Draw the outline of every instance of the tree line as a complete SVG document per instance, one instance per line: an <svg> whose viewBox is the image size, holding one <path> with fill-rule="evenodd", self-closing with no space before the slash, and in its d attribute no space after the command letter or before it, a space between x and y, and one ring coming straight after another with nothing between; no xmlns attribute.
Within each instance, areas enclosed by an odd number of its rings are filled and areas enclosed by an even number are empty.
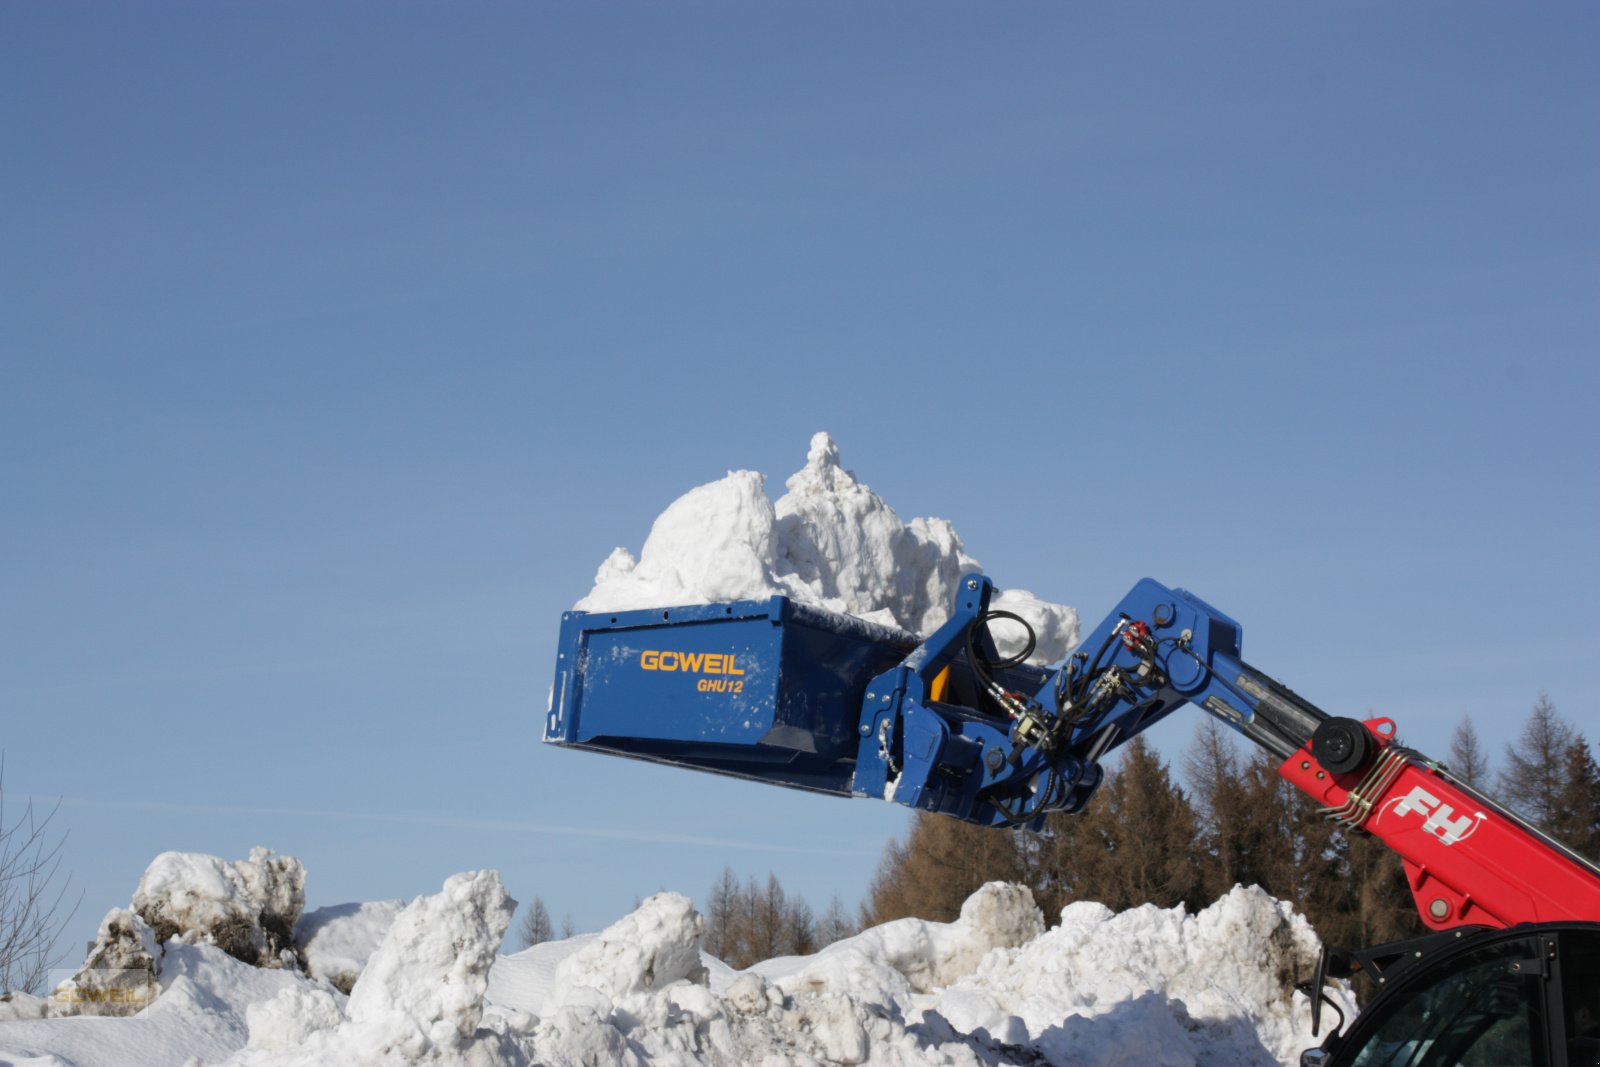
<svg viewBox="0 0 1600 1067"><path fill-rule="evenodd" d="M807 954L869 926L910 915L941 922L955 919L964 900L986 881L1003 880L1027 884L1049 919L1074 900L1094 900L1117 911L1147 903L1198 910L1238 884L1257 884L1306 915L1324 941L1342 945L1369 945L1423 933L1398 856L1368 834L1340 829L1318 813L1316 804L1277 775L1278 761L1262 750L1241 753L1230 730L1208 717L1180 757L1180 775L1140 736L1126 744L1085 812L1051 815L1040 832L986 828L919 812L905 836L888 841L864 900L853 912L836 896L820 917L802 897L785 890L776 875L741 882L731 867L723 870L700 907L708 922L704 949L737 969L774 956ZM1445 763L1455 777L1500 801L1581 854L1600 858L1600 768L1588 738L1561 717L1548 695L1541 692L1498 769L1484 751L1470 717L1462 720L1453 733ZM544 901L533 899L519 929L524 945L554 937Z"/></svg>

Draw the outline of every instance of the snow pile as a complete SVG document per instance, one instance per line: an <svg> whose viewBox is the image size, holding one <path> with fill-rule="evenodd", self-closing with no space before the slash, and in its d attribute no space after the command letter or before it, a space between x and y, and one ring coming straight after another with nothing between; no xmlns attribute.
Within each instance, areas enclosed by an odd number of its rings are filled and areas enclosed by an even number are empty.
<svg viewBox="0 0 1600 1067"><path fill-rule="evenodd" d="M300 1064L483 1063L517 1062L522 1058L511 1036L481 1027L488 975L516 905L502 887L494 870L457 874L446 881L440 894L416 899L395 917L383 941L370 959L341 1014L337 995L318 989L292 988L248 1010L249 1046L231 1062L242 1067L287 1067Z"/></svg>
<svg viewBox="0 0 1600 1067"><path fill-rule="evenodd" d="M129 1018L67 1017L0 1022L0 1063L26 1063L36 1058L42 1067L183 1067L195 1062L214 1064L232 1055L246 1043L246 1012L251 1004L270 1000L282 990L310 985L304 977L289 969L262 969L240 962L211 945L188 945L169 940L160 963L160 996L144 1010Z"/></svg>
<svg viewBox="0 0 1600 1067"><path fill-rule="evenodd" d="M542 994L543 1015L525 1045L534 1061L558 1067L605 1063L629 1066L654 1063L736 1065L757 1063L894 1064L979 1064L972 1051L959 1042L949 1050L933 1048L908 1025L890 999L868 1002L840 991L807 988L791 996L755 971L739 975L701 956L697 949L705 924L684 896L663 892L574 952L556 966L553 987ZM503 1004L500 1009L527 1012L531 1004ZM520 956L501 961L502 967L515 965Z"/></svg>
<svg viewBox="0 0 1600 1067"><path fill-rule="evenodd" d="M1128 1063L1165 1064L1222 1063L1244 1065L1294 1062L1300 1051L1311 1046L1307 999L1292 992L1293 983L1311 977L1321 944L1307 921L1258 887L1238 887L1196 915L1147 905L1118 914L1100 904L1079 902L1064 908L1061 925L1021 948L989 957L971 976L955 983L938 998L938 1011L961 1032L986 1031L1035 1048L1050 1061L1093 1067Z"/></svg>
<svg viewBox="0 0 1600 1067"><path fill-rule="evenodd" d="M674 501L655 521L637 559L619 547L600 565L593 590L576 605L579 610L603 612L780 596L922 635L930 634L948 616L960 576L981 569L947 520L921 517L904 523L886 502L841 465L838 447L825 432L813 436L805 467L787 480L787 492L774 503L767 497L763 475L752 471L732 471L723 479L695 488ZM1043 601L1024 590L1003 590L990 606L1018 613L1034 627L1039 642L1032 659L1043 663L1062 659L1078 640L1078 617L1072 608ZM1016 636L996 626L995 635L1003 655L1021 650Z"/></svg>
<svg viewBox="0 0 1600 1067"><path fill-rule="evenodd" d="M682 898L664 893L580 948L546 944L500 961L490 987L498 1008L541 1016L527 1049L538 1063L717 1064L815 1062L827 1064L1078 1064L1256 1065L1297 1062L1299 1051L1312 1045L1307 1002L1288 990L1292 977L1309 973L1317 944L1303 920L1259 890L1237 890L1196 916L1146 907L1115 915L1097 904L1066 908L1063 926L1048 933L1026 887L993 883L970 898L954 924L899 919L835 944L812 956L771 960L738 974L693 955L701 923Z"/></svg>
<svg viewBox="0 0 1600 1067"><path fill-rule="evenodd" d="M294 928L294 941L304 968L311 977L324 979L347 995L405 904L398 900L335 905L304 913Z"/></svg>
<svg viewBox="0 0 1600 1067"><path fill-rule="evenodd" d="M0 1021L27 1019L43 1019L49 1014L49 1001L45 998L21 991L0 994Z"/></svg>
<svg viewBox="0 0 1600 1067"><path fill-rule="evenodd" d="M885 989L900 996L937 990L972 972L992 949L1018 947L1044 933L1044 919L1025 886L996 882L985 885L964 903L958 920L947 924L912 918L893 920L833 945L810 957L780 959L756 965L750 970L771 979L786 992L830 990L876 1000Z"/></svg>
<svg viewBox="0 0 1600 1067"><path fill-rule="evenodd" d="M649 898L640 908L608 928L558 965L555 977L557 994L550 1008L556 1010L571 1003L595 1004L595 992L614 1004L656 992L680 981L706 985L709 971L701 961L699 947L706 925L687 897L674 893L660 893Z"/></svg>
<svg viewBox="0 0 1600 1067"><path fill-rule="evenodd" d="M305 868L297 858L274 855L269 849L253 848L248 859L232 862L199 853L167 852L158 855L143 875L133 898L133 910L153 929L158 943L180 936L185 942L214 944L238 960L264 966L282 966L287 951L292 962L292 932L304 906Z"/></svg>
<svg viewBox="0 0 1600 1067"><path fill-rule="evenodd" d="M551 1067L787 1063L978 1066L1054 1063L1083 1067L1131 1063L1189 1067L1247 1067L1292 1062L1311 1044L1308 1004L1289 986L1310 972L1318 945L1305 921L1258 889L1237 889L1197 915L1145 906L1116 915L1098 904L1071 904L1048 932L1027 888L992 882L969 899L953 924L897 919L808 956L770 960L740 974L699 952L705 922L683 895L660 893L599 934L539 945L507 958L495 955L515 907L491 870L453 876L438 894L418 898L393 917L349 997L290 968L252 968L208 944L167 943L159 967L162 995L132 1018L25 1018L0 1021L0 1061L79 1067L178 1067L197 1061L234 1067L542 1064ZM31 1013L31 1004L14 1000L13 1016ZM142 924L130 915L123 924L135 935Z"/></svg>

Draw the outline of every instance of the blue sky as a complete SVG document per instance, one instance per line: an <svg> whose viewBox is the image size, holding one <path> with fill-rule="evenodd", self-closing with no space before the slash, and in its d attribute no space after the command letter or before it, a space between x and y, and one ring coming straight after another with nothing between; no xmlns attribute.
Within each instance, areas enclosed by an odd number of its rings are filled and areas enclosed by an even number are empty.
<svg viewBox="0 0 1600 1067"><path fill-rule="evenodd" d="M305 859L311 905L426 893L458 869L499 867L512 893L594 928L661 886L702 895L723 866L853 903L902 815L886 804L835 801L539 746L558 621L614 544L638 548L654 515L682 491L739 467L766 471L776 490L819 428L835 434L847 464L905 515L949 517L996 580L1076 605L1091 625L1142 575L1190 588L1245 624L1245 656L1331 712L1394 714L1408 743L1440 753L1464 713L1498 752L1540 690L1596 736L1597 385L1600 147L1593 5L1051 5L13 4L0 11L0 361L0 717L9 795L62 796L67 864L87 897L71 936L82 940L164 848L239 856L260 843ZM1197 718L1158 731L1175 757Z"/></svg>

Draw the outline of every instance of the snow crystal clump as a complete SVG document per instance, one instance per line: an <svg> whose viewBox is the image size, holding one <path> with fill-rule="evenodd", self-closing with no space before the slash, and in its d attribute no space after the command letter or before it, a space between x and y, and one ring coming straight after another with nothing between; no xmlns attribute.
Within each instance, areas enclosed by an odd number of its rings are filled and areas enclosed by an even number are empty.
<svg viewBox="0 0 1600 1067"><path fill-rule="evenodd" d="M237 959L259 966L274 967L283 965L282 953L292 944L292 931L304 905L305 868L297 858L274 855L269 849L253 848L248 859L232 862L199 853L167 852L158 855L145 872L133 897L133 910L152 928L159 943L179 935L185 942L214 944Z"/></svg>
<svg viewBox="0 0 1600 1067"><path fill-rule="evenodd" d="M348 994L371 956L382 942L396 917L405 906L400 900L331 905L302 915L294 930L294 941L307 974L325 980L342 992Z"/></svg>
<svg viewBox="0 0 1600 1067"><path fill-rule="evenodd" d="M296 1049L306 1044L314 1034L335 1028L344 1021L344 1013L336 995L324 989L296 986L283 990L274 998L249 1005L245 1011L249 1036L247 1048L253 1050L280 1051Z"/></svg>
<svg viewBox="0 0 1600 1067"><path fill-rule="evenodd" d="M556 973L557 999L547 1010L557 1010L569 1003L598 1004L593 994L598 993L614 1004L625 999L651 993L681 981L705 986L709 974L700 959L699 947L706 925L687 897L674 893L659 893L647 899L637 910L615 923L559 964Z"/></svg>
<svg viewBox="0 0 1600 1067"><path fill-rule="evenodd" d="M396 917L384 940L370 960L350 998L348 1014L352 1025L386 1028L403 1035L405 1045L460 1047L472 1038L481 1019L487 977L516 905L500 884L496 871L457 874L446 881L440 894L416 900Z"/></svg>
<svg viewBox="0 0 1600 1067"><path fill-rule="evenodd" d="M768 499L762 474L741 470L680 496L656 519L638 557L619 547L601 564L592 591L575 605L579 610L602 612L782 596L925 636L947 619L961 575L981 569L947 520L921 517L904 523L886 502L841 465L838 447L828 434L814 435L805 466L786 481L787 492L774 503ZM1043 601L1024 590L1007 590L995 598L992 606L1019 613L1034 627L1038 642L1032 660L1049 663L1063 658L1078 641L1078 618L1072 608ZM1020 635L994 629L1002 655L1021 650Z"/></svg>

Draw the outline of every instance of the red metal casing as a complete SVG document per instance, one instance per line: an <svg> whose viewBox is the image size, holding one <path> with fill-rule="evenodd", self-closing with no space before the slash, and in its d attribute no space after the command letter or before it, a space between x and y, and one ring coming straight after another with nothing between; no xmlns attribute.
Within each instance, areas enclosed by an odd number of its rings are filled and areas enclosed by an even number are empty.
<svg viewBox="0 0 1600 1067"><path fill-rule="evenodd" d="M1323 769L1307 746L1280 765L1278 774L1338 816L1334 821L1372 833L1400 856L1419 913L1427 926L1441 930L1467 925L1504 927L1523 922L1600 921L1600 869L1415 753L1395 745L1393 720L1378 717L1365 723L1377 743L1378 755L1366 768L1346 774L1333 774Z"/></svg>

